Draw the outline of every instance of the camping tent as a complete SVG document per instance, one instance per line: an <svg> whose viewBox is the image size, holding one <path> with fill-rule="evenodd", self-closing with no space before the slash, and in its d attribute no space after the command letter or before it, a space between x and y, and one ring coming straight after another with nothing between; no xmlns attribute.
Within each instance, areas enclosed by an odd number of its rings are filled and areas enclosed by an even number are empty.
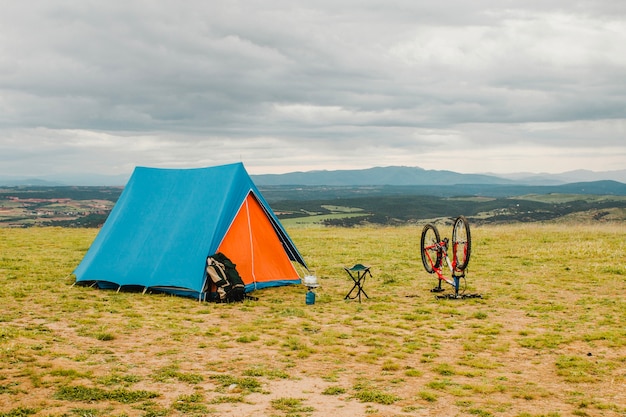
<svg viewBox="0 0 626 417"><path fill-rule="evenodd" d="M214 167L190 169L164 169L137 167L102 228L83 259L74 272L77 284L119 289L124 287L155 290L202 298L206 296L206 257L220 251L233 261L246 286L246 292L261 288L300 283L300 278L292 260L307 268L302 257L241 163Z"/></svg>

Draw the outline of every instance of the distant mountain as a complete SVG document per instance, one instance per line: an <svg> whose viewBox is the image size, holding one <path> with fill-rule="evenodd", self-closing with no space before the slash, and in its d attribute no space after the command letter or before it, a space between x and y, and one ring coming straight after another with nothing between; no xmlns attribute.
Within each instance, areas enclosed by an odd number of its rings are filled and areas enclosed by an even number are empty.
<svg viewBox="0 0 626 417"><path fill-rule="evenodd" d="M514 184L515 181L491 175L473 174L462 174L451 171L439 170L427 170L417 167L375 167L361 170L345 170L297 172L281 174L250 175L256 185L263 186L294 185L313 186L325 185L330 186L383 186L387 185L400 186L431 185L488 184Z"/></svg>
<svg viewBox="0 0 626 417"><path fill-rule="evenodd" d="M626 183L626 170L599 172L584 170L578 170L557 174L541 173L537 174L529 173L494 174L490 173L482 174L465 174L444 170L428 170L418 167L392 166L388 167L377 167L359 170L331 170L299 172L276 174L251 175L256 185L265 186L300 185L307 186L442 186L470 184L493 185L533 185L538 186L559 185L571 183L602 181L606 180Z"/></svg>
<svg viewBox="0 0 626 417"><path fill-rule="evenodd" d="M321 170L280 174L250 175L258 186L283 186L290 185L313 186L434 186L475 185L522 185L541 186L558 185L581 182L589 182L609 180L626 183L626 170L598 172L583 170L570 171L558 174L541 173L479 174L464 174L446 170L427 170L419 167L390 166L356 170ZM0 177L0 186L125 186L131 174L114 175L76 174L74 175L55 175L35 177Z"/></svg>
<svg viewBox="0 0 626 417"><path fill-rule="evenodd" d="M536 174L532 173L523 173L499 174L500 177L516 181L516 182L531 185L553 185L580 182L586 182L610 180L626 183L626 169L620 170L597 172L586 170L575 170L557 174L541 173ZM491 176L496 174L487 174Z"/></svg>
<svg viewBox="0 0 626 417"><path fill-rule="evenodd" d="M609 180L601 180L599 181L581 182L569 183L551 187L556 189L552 193L573 194L585 194L608 195L626 195L626 185L625 183ZM550 187L543 187L549 189Z"/></svg>
<svg viewBox="0 0 626 417"><path fill-rule="evenodd" d="M46 187L61 186L66 185L60 182L48 181L44 180L35 178L21 179L16 179L0 178L0 186L17 187Z"/></svg>
<svg viewBox="0 0 626 417"><path fill-rule="evenodd" d="M24 177L0 177L0 186L20 187L37 186L49 187L56 186L124 186L131 175L110 175L84 174L77 174L75 175L54 175L34 178Z"/></svg>

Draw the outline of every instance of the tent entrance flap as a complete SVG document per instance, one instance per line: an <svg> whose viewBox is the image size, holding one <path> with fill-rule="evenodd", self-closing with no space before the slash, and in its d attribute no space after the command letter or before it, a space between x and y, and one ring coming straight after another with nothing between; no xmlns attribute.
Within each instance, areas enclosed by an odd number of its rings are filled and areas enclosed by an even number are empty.
<svg viewBox="0 0 626 417"><path fill-rule="evenodd" d="M227 256L237 265L237 269L245 284L254 284L255 288L276 280L284 281L299 280L300 278L284 249L283 245L261 205L255 197L253 193L249 193L236 216L219 247L218 251L223 253Z"/></svg>

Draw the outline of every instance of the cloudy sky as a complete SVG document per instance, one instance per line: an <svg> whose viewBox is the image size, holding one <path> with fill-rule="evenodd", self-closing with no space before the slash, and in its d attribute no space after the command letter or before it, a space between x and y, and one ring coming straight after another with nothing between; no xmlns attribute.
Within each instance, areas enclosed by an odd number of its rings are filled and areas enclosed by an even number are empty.
<svg viewBox="0 0 626 417"><path fill-rule="evenodd" d="M362 0L174 1L6 0L0 14L0 176L37 176L93 173L111 175L130 174L134 166L196 167L243 161L251 174L398 165L465 172L561 172L578 169L601 171L626 169L626 2L613 0L441 1L411 0Z"/></svg>

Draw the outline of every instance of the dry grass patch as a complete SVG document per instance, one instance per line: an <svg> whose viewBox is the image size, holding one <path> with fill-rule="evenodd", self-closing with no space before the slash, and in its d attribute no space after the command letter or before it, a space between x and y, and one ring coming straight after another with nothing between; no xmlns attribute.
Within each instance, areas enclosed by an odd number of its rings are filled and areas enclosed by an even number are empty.
<svg viewBox="0 0 626 417"><path fill-rule="evenodd" d="M626 382L626 268L622 259L626 249L626 225L525 225L475 227L467 291L483 293L483 299L437 300L429 291L437 282L423 270L418 254L420 227L337 229L315 228L289 231L320 283L316 305L305 306L305 288L296 286L257 291L258 300L235 304L201 304L188 298L107 291L72 286L71 274L94 238L97 230L47 228L0 231L0 416L66 417L81 416L147 417L156 416L296 416L351 416L466 415L527 417L550 416L624 416L626 403L623 387ZM343 300L352 283L342 268L359 262L373 267L365 287L370 298L360 302Z"/></svg>

